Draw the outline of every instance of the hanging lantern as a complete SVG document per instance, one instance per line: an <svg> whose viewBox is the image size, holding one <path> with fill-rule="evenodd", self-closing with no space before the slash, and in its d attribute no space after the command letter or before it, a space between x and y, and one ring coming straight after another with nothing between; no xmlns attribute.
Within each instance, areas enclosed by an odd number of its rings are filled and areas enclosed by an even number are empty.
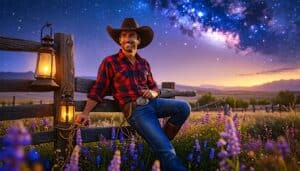
<svg viewBox="0 0 300 171"><path fill-rule="evenodd" d="M54 89L59 87L55 81L54 82L56 72L55 51L53 48L54 40L52 36L52 29L51 24L47 24L42 27L41 34L41 47L38 51L37 61L36 65L35 76L36 80L31 85L37 88L48 89ZM49 28L50 32L50 34L43 36L43 32L45 28Z"/></svg>
<svg viewBox="0 0 300 171"><path fill-rule="evenodd" d="M62 98L59 109L59 114L58 118L59 124L66 125L70 125L74 123L75 109L75 103L71 95L65 94L67 95L62 96Z"/></svg>

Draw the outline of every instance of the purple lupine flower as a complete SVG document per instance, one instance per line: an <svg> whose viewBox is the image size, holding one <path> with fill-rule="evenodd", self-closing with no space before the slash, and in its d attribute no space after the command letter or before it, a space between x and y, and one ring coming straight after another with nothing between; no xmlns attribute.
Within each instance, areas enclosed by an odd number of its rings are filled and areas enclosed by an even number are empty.
<svg viewBox="0 0 300 171"><path fill-rule="evenodd" d="M121 158L122 163L125 163L128 159L127 155L124 153L122 153Z"/></svg>
<svg viewBox="0 0 300 171"><path fill-rule="evenodd" d="M159 160L155 160L152 167L151 171L160 171L160 161Z"/></svg>
<svg viewBox="0 0 300 171"><path fill-rule="evenodd" d="M201 156L199 155L197 155L196 160L196 161L199 165L201 161Z"/></svg>
<svg viewBox="0 0 300 171"><path fill-rule="evenodd" d="M99 138L98 146L101 146L102 145L107 147L108 149L110 147L111 143L106 137L101 134Z"/></svg>
<svg viewBox="0 0 300 171"><path fill-rule="evenodd" d="M83 157L88 158L86 159L91 160L91 155L88 147L82 146L80 149L80 153L81 153Z"/></svg>
<svg viewBox="0 0 300 171"><path fill-rule="evenodd" d="M34 148L31 148L27 153L26 158L31 162L36 162L40 159L40 155L38 151Z"/></svg>
<svg viewBox="0 0 300 171"><path fill-rule="evenodd" d="M116 140L116 128L114 127L112 127L111 138L112 140Z"/></svg>
<svg viewBox="0 0 300 171"><path fill-rule="evenodd" d="M100 155L97 155L96 158L96 165L99 166L100 166L100 165L102 161L102 159Z"/></svg>
<svg viewBox="0 0 300 171"><path fill-rule="evenodd" d="M207 123L205 121L205 117L202 117L200 120L201 125L202 124L203 124Z"/></svg>
<svg viewBox="0 0 300 171"><path fill-rule="evenodd" d="M210 148L209 158L212 160L213 158L214 160L215 149L214 148Z"/></svg>
<svg viewBox="0 0 300 171"><path fill-rule="evenodd" d="M138 150L139 154L142 154L144 149L144 146L141 142L138 146Z"/></svg>
<svg viewBox="0 0 300 171"><path fill-rule="evenodd" d="M232 155L238 155L241 151L239 139L237 136L237 132L234 124L232 119L229 116L225 124L225 132L227 133L226 137L222 137L225 139L227 139L227 151Z"/></svg>
<svg viewBox="0 0 300 171"><path fill-rule="evenodd" d="M24 147L25 145L29 145L31 141L31 136L28 131L24 126L22 122L17 122L11 126L7 129L7 132L3 139L3 147L0 152L0 163L2 163L1 167L0 169L7 170L19 170L20 167L24 159L25 154Z"/></svg>
<svg viewBox="0 0 300 171"><path fill-rule="evenodd" d="M217 117L216 119L217 123L221 123L223 118L223 114L220 112L218 112Z"/></svg>
<svg viewBox="0 0 300 171"><path fill-rule="evenodd" d="M237 136L237 131L234 124L232 119L230 118L232 117L227 117L227 119L225 123L225 132L220 133L221 137L217 144L220 148L221 146L221 150L218 154L218 158L219 156L221 159L221 161L219 163L220 170L230 170L230 166L227 161L227 158L234 156L237 156L241 151L240 145L240 141L238 137ZM224 148L226 144L226 151Z"/></svg>
<svg viewBox="0 0 300 171"><path fill-rule="evenodd" d="M207 146L207 141L206 139L203 143L203 146L205 150Z"/></svg>
<svg viewBox="0 0 300 171"><path fill-rule="evenodd" d="M240 124L239 126L239 120L237 112L233 117L233 121L236 128L239 128Z"/></svg>
<svg viewBox="0 0 300 171"><path fill-rule="evenodd" d="M240 171L245 171L246 170L246 166L243 164L241 164L240 169Z"/></svg>
<svg viewBox="0 0 300 171"><path fill-rule="evenodd" d="M113 143L111 147L111 151L114 152L116 151L117 147L115 143Z"/></svg>
<svg viewBox="0 0 300 171"><path fill-rule="evenodd" d="M266 143L265 144L265 150L267 151L271 151L275 150L276 146L276 142L272 140L268 139Z"/></svg>
<svg viewBox="0 0 300 171"><path fill-rule="evenodd" d="M37 124L36 121L32 121L31 126L31 128L34 132L37 128Z"/></svg>
<svg viewBox="0 0 300 171"><path fill-rule="evenodd" d="M194 150L198 152L201 152L201 147L198 139L195 139L195 141Z"/></svg>
<svg viewBox="0 0 300 171"><path fill-rule="evenodd" d="M125 140L123 131L120 131L120 133L119 138L122 143L124 140Z"/></svg>
<svg viewBox="0 0 300 171"><path fill-rule="evenodd" d="M78 166L79 162L80 150L80 146L78 145L77 144L74 148L70 158L70 162L66 165L66 167L64 171L79 171L79 167Z"/></svg>
<svg viewBox="0 0 300 171"><path fill-rule="evenodd" d="M245 149L248 151L255 151L261 148L262 147L262 143L260 139L251 139L247 142L249 143L244 144L243 147Z"/></svg>
<svg viewBox="0 0 300 171"><path fill-rule="evenodd" d="M130 155L133 156L135 152L135 140L133 135L131 138L131 142L129 148Z"/></svg>
<svg viewBox="0 0 300 171"><path fill-rule="evenodd" d="M80 146L82 146L82 142L81 131L79 128L76 133L76 144Z"/></svg>
<svg viewBox="0 0 300 171"><path fill-rule="evenodd" d="M228 157L229 155L227 151L226 150L222 150L218 153L218 157L222 159L224 159Z"/></svg>
<svg viewBox="0 0 300 171"><path fill-rule="evenodd" d="M230 166L224 158L223 160L222 160L219 162L219 166L221 171L230 171Z"/></svg>
<svg viewBox="0 0 300 171"><path fill-rule="evenodd" d="M133 135L131 138L131 142L129 146L129 153L131 157L133 162L130 167L131 167L132 171L133 170L137 167L138 163L138 155L136 149L135 139Z"/></svg>
<svg viewBox="0 0 300 171"><path fill-rule="evenodd" d="M112 159L108 168L108 171L120 171L121 159L121 152L118 150L116 150L114 154L113 159Z"/></svg>
<svg viewBox="0 0 300 171"><path fill-rule="evenodd" d="M43 118L41 122L42 122L42 126L47 127L49 126L49 123L48 119L44 118Z"/></svg>
<svg viewBox="0 0 300 171"><path fill-rule="evenodd" d="M187 160L190 162L194 161L193 160L193 154L194 156L193 152L192 152L188 154Z"/></svg>
<svg viewBox="0 0 300 171"><path fill-rule="evenodd" d="M217 147L225 146L227 143L223 138L220 138L217 143Z"/></svg>
<svg viewBox="0 0 300 171"><path fill-rule="evenodd" d="M205 117L205 122L206 124L209 123L210 117L210 115L208 111L207 110Z"/></svg>
<svg viewBox="0 0 300 171"><path fill-rule="evenodd" d="M284 158L285 158L289 155L290 151L290 148L288 143L285 139L284 137L279 137L277 143L277 149Z"/></svg>

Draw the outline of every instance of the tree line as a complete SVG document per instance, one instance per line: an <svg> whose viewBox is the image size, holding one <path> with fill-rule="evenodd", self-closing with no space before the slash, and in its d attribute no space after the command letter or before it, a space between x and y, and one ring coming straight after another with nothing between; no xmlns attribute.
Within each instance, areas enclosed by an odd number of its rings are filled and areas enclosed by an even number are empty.
<svg viewBox="0 0 300 171"><path fill-rule="evenodd" d="M240 108L246 110L250 107L252 107L253 111L255 111L255 106L258 105L266 106L267 105L271 106L273 111L273 107L276 108L280 108L280 110L290 111L291 110L295 109L296 105L296 104L300 104L300 95L296 95L294 92L287 90L283 90L278 92L274 98L268 99L257 99L253 97L249 99L245 99L237 98L233 96L228 96L224 98L220 99L218 99L214 96L213 96L211 92L208 92L204 94L199 98L198 98L196 102L190 102L190 104L193 109L196 109L202 106L204 106L208 104L214 104L214 102L216 102L220 101L219 105L228 104L232 108ZM218 106L216 105L212 105L208 107L211 108L215 108Z"/></svg>

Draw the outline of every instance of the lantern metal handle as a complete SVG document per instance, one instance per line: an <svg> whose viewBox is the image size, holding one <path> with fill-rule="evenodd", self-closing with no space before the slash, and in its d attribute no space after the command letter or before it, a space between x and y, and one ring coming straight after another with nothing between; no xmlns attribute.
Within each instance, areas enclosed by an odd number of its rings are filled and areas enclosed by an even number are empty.
<svg viewBox="0 0 300 171"><path fill-rule="evenodd" d="M52 39L52 24L47 22L46 24L42 26L41 31L40 39L42 43L44 38L48 38ZM50 34L45 36L43 36L44 30L46 28L48 28L50 32Z"/></svg>

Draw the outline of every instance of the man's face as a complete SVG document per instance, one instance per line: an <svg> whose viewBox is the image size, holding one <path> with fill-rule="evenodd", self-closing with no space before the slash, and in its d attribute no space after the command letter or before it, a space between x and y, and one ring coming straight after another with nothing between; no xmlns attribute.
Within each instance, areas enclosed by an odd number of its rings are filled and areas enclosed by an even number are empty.
<svg viewBox="0 0 300 171"><path fill-rule="evenodd" d="M134 31L122 31L120 34L119 40L122 50L126 51L127 52L131 53L137 50L137 48L140 43L139 37L137 33Z"/></svg>

